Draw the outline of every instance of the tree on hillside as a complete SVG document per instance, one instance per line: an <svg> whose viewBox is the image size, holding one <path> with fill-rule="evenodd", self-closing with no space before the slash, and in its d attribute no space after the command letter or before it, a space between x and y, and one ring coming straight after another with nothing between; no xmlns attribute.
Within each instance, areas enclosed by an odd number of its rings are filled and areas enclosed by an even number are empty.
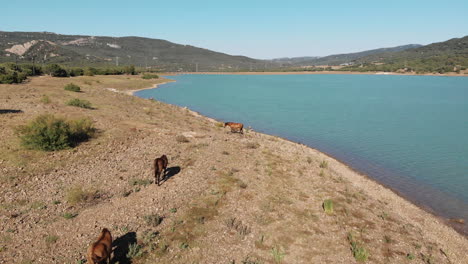
<svg viewBox="0 0 468 264"><path fill-rule="evenodd" d="M45 73L49 74L53 77L67 77L68 75L65 69L64 69L57 64L49 64L51 65L47 65L45 69Z"/></svg>

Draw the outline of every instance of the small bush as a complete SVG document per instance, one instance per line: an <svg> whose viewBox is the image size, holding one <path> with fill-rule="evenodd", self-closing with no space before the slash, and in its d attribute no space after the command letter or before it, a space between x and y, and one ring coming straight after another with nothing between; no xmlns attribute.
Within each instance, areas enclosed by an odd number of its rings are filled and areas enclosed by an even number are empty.
<svg viewBox="0 0 468 264"><path fill-rule="evenodd" d="M146 186L151 184L152 182L151 180L147 179L131 179L130 181L129 179L129 184L133 186L139 185L142 186Z"/></svg>
<svg viewBox="0 0 468 264"><path fill-rule="evenodd" d="M190 142L188 138L182 135L178 135L176 138L176 141L180 143L186 143Z"/></svg>
<svg viewBox="0 0 468 264"><path fill-rule="evenodd" d="M156 214L149 214L151 215L146 215L143 217L146 223L151 226L155 227L157 226L163 221L163 217Z"/></svg>
<svg viewBox="0 0 468 264"><path fill-rule="evenodd" d="M238 234L242 236L245 236L251 233L251 229L246 225L241 222L243 221L238 220L235 218L230 218L225 221L227 228L237 231Z"/></svg>
<svg viewBox="0 0 468 264"><path fill-rule="evenodd" d="M75 98L70 100L66 103L67 105L72 106L88 109L92 109L91 103L90 102L86 100L82 100Z"/></svg>
<svg viewBox="0 0 468 264"><path fill-rule="evenodd" d="M328 168L328 162L324 160L320 163L319 167L322 168Z"/></svg>
<svg viewBox="0 0 468 264"><path fill-rule="evenodd" d="M143 74L142 79L158 79L159 77L158 75L154 74Z"/></svg>
<svg viewBox="0 0 468 264"><path fill-rule="evenodd" d="M348 236L348 240L351 246L351 250L355 259L359 262L366 262L370 254L369 253L360 243L357 242L352 233L349 233Z"/></svg>
<svg viewBox="0 0 468 264"><path fill-rule="evenodd" d="M20 127L17 129L22 145L30 149L36 149L46 151L52 151L65 149L76 146L79 143L88 139L94 135L95 129L91 120L87 119L83 119L67 121L61 118L58 118L52 115L47 114L39 116L28 124Z"/></svg>
<svg viewBox="0 0 468 264"><path fill-rule="evenodd" d="M67 212L63 214L63 217L66 219L71 219L77 216L79 214L75 213L73 213Z"/></svg>
<svg viewBox="0 0 468 264"><path fill-rule="evenodd" d="M322 170L324 169L322 169L319 174L320 177L324 177L325 176L325 172Z"/></svg>
<svg viewBox="0 0 468 264"><path fill-rule="evenodd" d="M49 235L45 237L45 240L46 244L50 245L51 244L55 243L58 239L58 237L53 235Z"/></svg>
<svg viewBox="0 0 468 264"><path fill-rule="evenodd" d="M142 246L136 243L132 243L134 244L130 244L128 248L128 254L127 252L126 256L128 259L133 259L139 257L141 257L143 255Z"/></svg>
<svg viewBox="0 0 468 264"><path fill-rule="evenodd" d="M93 200L96 196L97 193L94 191L86 190L79 186L75 186L68 191L66 195L66 199L68 203L72 204L72 205Z"/></svg>
<svg viewBox="0 0 468 264"><path fill-rule="evenodd" d="M280 264L285 256L285 253L281 251L282 250L278 247L275 247L271 249L271 252L273 256L274 262L279 264L279 262Z"/></svg>
<svg viewBox="0 0 468 264"><path fill-rule="evenodd" d="M328 199L323 202L323 208L325 212L325 213L330 214L332 214L334 210L333 207L333 201L330 199Z"/></svg>
<svg viewBox="0 0 468 264"><path fill-rule="evenodd" d="M41 99L41 102L45 104L47 104L51 103L51 102L50 98L46 95L43 95Z"/></svg>
<svg viewBox="0 0 468 264"><path fill-rule="evenodd" d="M224 127L224 123L220 122L218 122L214 125L217 127Z"/></svg>
<svg viewBox="0 0 468 264"><path fill-rule="evenodd" d="M64 88L65 90L75 92L80 92L81 90L81 89L78 85L71 83L70 83L64 86Z"/></svg>

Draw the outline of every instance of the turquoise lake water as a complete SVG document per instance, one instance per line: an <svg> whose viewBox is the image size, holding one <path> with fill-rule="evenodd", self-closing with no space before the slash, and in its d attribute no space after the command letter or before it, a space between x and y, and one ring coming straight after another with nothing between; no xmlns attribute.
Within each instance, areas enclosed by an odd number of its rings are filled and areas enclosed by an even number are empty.
<svg viewBox="0 0 468 264"><path fill-rule="evenodd" d="M168 103L186 107L219 120L241 122L257 131L276 135L311 146L334 157L390 187L407 198L442 216L468 219L468 77L363 75L181 75L167 77L177 82L165 84L156 89L140 91L135 95L145 98L153 98Z"/></svg>

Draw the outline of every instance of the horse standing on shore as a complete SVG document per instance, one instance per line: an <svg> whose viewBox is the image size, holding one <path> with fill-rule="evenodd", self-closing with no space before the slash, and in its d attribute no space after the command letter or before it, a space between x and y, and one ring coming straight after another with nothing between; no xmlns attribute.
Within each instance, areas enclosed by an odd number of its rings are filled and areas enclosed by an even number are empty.
<svg viewBox="0 0 468 264"><path fill-rule="evenodd" d="M111 263L112 243L112 237L110 232L107 228L103 228L100 235L95 243L91 244L87 252L87 263L96 264Z"/></svg>
<svg viewBox="0 0 468 264"><path fill-rule="evenodd" d="M160 185L160 181L164 179L166 175L166 171L168 163L168 159L167 159L166 155L162 155L160 158L156 158L154 161L155 180L155 182L159 187ZM161 177L161 173L163 173L162 179Z"/></svg>
<svg viewBox="0 0 468 264"><path fill-rule="evenodd" d="M226 122L225 124L224 122L224 127L228 126L229 127L231 128L231 132L233 133L235 132L244 134L243 133L243 124L241 123L230 122Z"/></svg>

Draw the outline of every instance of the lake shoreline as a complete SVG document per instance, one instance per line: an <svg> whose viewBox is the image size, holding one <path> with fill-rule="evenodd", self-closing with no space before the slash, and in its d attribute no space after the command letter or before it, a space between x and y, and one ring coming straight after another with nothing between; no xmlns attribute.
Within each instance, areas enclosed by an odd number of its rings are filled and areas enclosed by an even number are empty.
<svg viewBox="0 0 468 264"><path fill-rule="evenodd" d="M327 152L322 151L311 146L276 135L269 134L265 132L259 132L255 131L255 132L266 136L270 136L290 143L300 145L320 153L320 154L332 159L341 164L351 171L355 173L376 185L380 186L406 202L429 214L443 223L443 225L447 226L466 238L468 238L468 229L465 225L453 220L459 220L444 216L415 198L410 198L410 195L407 195L388 185L375 179L366 173L356 168ZM214 118L204 115L189 108L165 102L164 103L180 108L185 109L197 117L199 117L214 123L222 122ZM139 91L159 88L164 84L175 82L177 81L175 80L168 79L169 81L157 84L155 87L143 88L143 89L127 91L127 94L138 97L135 93ZM191 73L193 74L214 74L212 73ZM275 75L275 73L268 73L264 75ZM163 74L166 76L171 76L171 74ZM239 73L240 76L246 73ZM353 73L357 75L362 73ZM321 74L319 73L311 73L314 74ZM287 72L283 75L289 74ZM189 73L182 73L185 74L191 74ZM218 74L224 74L223 72ZM237 76L237 73L233 74ZM253 75L258 75L254 73Z"/></svg>
<svg viewBox="0 0 468 264"><path fill-rule="evenodd" d="M175 80L166 79L168 80L160 83L153 84L153 86L145 88L132 90L127 90L123 92L129 95L135 95L136 92L145 90L154 89L158 88L160 85L166 84L171 82L175 82Z"/></svg>

